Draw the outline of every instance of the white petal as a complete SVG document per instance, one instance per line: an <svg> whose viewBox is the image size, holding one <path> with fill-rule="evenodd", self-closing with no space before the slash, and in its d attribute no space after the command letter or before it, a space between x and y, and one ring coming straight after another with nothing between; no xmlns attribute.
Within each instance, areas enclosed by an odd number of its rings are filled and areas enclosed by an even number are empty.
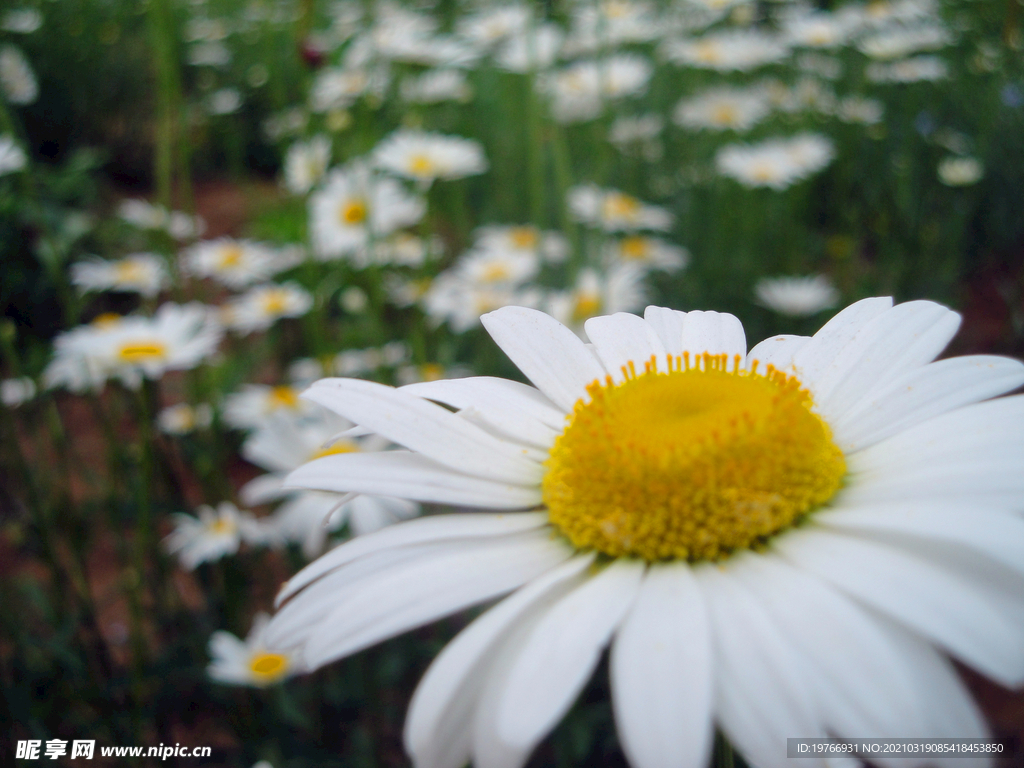
<svg viewBox="0 0 1024 768"><path fill-rule="evenodd" d="M415 560L362 580L337 593L334 604L304 648L304 657L310 668L315 668L418 626L509 592L571 557L572 550L560 542L552 540L545 530L456 546L429 559Z"/></svg>
<svg viewBox="0 0 1024 768"><path fill-rule="evenodd" d="M493 377L466 377L464 378L414 383L400 388L405 391L458 408L476 407L487 411L493 404L500 403L507 409L512 409L559 432L564 428L566 415L536 388L514 381Z"/></svg>
<svg viewBox="0 0 1024 768"><path fill-rule="evenodd" d="M787 739L796 735L803 738L825 738L827 734L815 714L814 701L805 677L807 671L800 657L780 632L764 609L747 591L727 566L707 565L693 569L705 598L713 630L716 685L716 706L719 723L730 742L738 748L749 764L765 768L792 768L787 758ZM821 760L809 760L811 766L821 766Z"/></svg>
<svg viewBox="0 0 1024 768"><path fill-rule="evenodd" d="M868 322L835 358L827 370L808 384L823 415L831 422L877 388L886 386L905 372L934 360L955 334L960 324L960 315L941 305L926 301L913 301L898 305Z"/></svg>
<svg viewBox="0 0 1024 768"><path fill-rule="evenodd" d="M875 392L855 407L836 416L832 426L837 444L846 452L860 450L927 420L960 407L1009 392L1024 384L1024 364L1012 359L993 356L968 356L939 361L907 372L886 388Z"/></svg>
<svg viewBox="0 0 1024 768"><path fill-rule="evenodd" d="M583 572L595 558L592 554L577 556L531 582L479 617L451 641L429 667L418 685L410 703L404 731L405 745L417 768L459 768L469 762L472 738L472 715L481 691L487 666L493 659L495 649L523 619L525 613L543 610L579 582Z"/></svg>
<svg viewBox="0 0 1024 768"><path fill-rule="evenodd" d="M657 371L667 371L666 352L655 330L641 318L635 315L623 312L612 315L591 318L585 322L585 331L593 343L598 357L615 382L620 383L625 380L627 372L632 371L632 375L642 374L648 361L654 356Z"/></svg>
<svg viewBox="0 0 1024 768"><path fill-rule="evenodd" d="M254 506L277 500L292 492L282 488L285 475L276 473L269 473L257 477L245 484L239 491L239 497L244 506Z"/></svg>
<svg viewBox="0 0 1024 768"><path fill-rule="evenodd" d="M667 353L674 356L681 355L683 350L682 343L683 327L686 313L666 308L654 306L648 306L645 311L644 316L645 321L653 328L658 335Z"/></svg>
<svg viewBox="0 0 1024 768"><path fill-rule="evenodd" d="M522 307L506 307L481 316L481 322L497 344L528 379L556 405L569 414L577 401L587 396L586 387L594 381L603 381L606 373L597 359L574 333L543 312Z"/></svg>
<svg viewBox="0 0 1024 768"><path fill-rule="evenodd" d="M418 501L487 508L522 509L537 506L541 501L539 484L531 487L503 483L462 474L421 455L405 451L389 451L376 453L357 453L326 456L308 463L291 473L286 480L286 487L331 491L345 493L352 492L391 496Z"/></svg>
<svg viewBox="0 0 1024 768"><path fill-rule="evenodd" d="M946 543L971 549L1024 576L1024 520L982 507L936 502L921 503L906 502L894 504L882 504L844 509L825 510L815 516L815 521L825 527L878 535L895 534Z"/></svg>
<svg viewBox="0 0 1024 768"><path fill-rule="evenodd" d="M726 354L730 369L737 354L742 362L746 355L746 343L744 330L739 320L733 315L711 311L688 311L684 319L681 346L682 353L689 353L691 363L706 352L712 355Z"/></svg>
<svg viewBox="0 0 1024 768"><path fill-rule="evenodd" d="M325 379L314 383L302 396L318 403L401 445L460 472L488 479L521 484L538 483L544 470L535 462L524 457L522 448L494 437L440 406L400 390L373 382L354 379Z"/></svg>
<svg viewBox="0 0 1024 768"><path fill-rule="evenodd" d="M325 574L367 555L387 549L443 541L501 536L541 527L546 524L546 513L459 513L418 518L344 543L309 565L284 584L276 600L278 606L286 599Z"/></svg>
<svg viewBox="0 0 1024 768"><path fill-rule="evenodd" d="M791 335L779 335L764 340L753 347L747 355L746 360L746 367L751 368L754 361L759 363L758 371L763 372L769 364L777 369L788 373L792 372L794 355L810 341L810 337Z"/></svg>
<svg viewBox="0 0 1024 768"><path fill-rule="evenodd" d="M518 652L502 685L496 713L495 737L500 743L526 757L569 708L589 678L612 634L632 603L644 573L643 563L619 559L554 604L529 635Z"/></svg>
<svg viewBox="0 0 1024 768"><path fill-rule="evenodd" d="M776 538L776 550L799 567L812 571L853 597L930 639L984 674L1008 685L1015 685L1024 680L1024 638L1020 629L1001 608L1002 602L998 595L958 576L953 572L894 547L846 535L839 535L820 530L804 529Z"/></svg>
<svg viewBox="0 0 1024 768"><path fill-rule="evenodd" d="M823 376L833 364L836 358L869 321L892 308L892 299L888 297L862 299L847 307L825 324L793 357L792 364L798 371L800 380L807 386L811 386Z"/></svg>
<svg viewBox="0 0 1024 768"><path fill-rule="evenodd" d="M650 566L636 600L613 643L609 662L616 724L623 750L631 764L637 768L704 768L708 763L713 732L712 722L713 664L710 629L702 595L688 564Z"/></svg>

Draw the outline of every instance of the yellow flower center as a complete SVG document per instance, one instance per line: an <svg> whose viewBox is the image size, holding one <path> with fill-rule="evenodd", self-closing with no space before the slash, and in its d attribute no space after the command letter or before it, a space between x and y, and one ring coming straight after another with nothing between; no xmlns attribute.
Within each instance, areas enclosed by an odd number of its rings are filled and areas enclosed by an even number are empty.
<svg viewBox="0 0 1024 768"><path fill-rule="evenodd" d="M255 678L262 682L270 682L281 677L288 671L288 657L283 654L264 652L255 654L250 658L249 667Z"/></svg>
<svg viewBox="0 0 1024 768"><path fill-rule="evenodd" d="M541 488L550 520L578 549L595 549L610 556L634 556L650 562L669 559L694 561L722 559L737 549L757 548L772 536L827 502L841 487L846 463L826 424L812 411L811 397L798 381L770 367L763 373L738 368L740 361L706 354L691 363L688 355L669 359L670 373L655 372L652 359L638 375L631 362L623 383L594 381L588 388L590 402L578 401L565 429L552 448Z"/></svg>
<svg viewBox="0 0 1024 768"><path fill-rule="evenodd" d="M91 321L94 326L101 328L106 328L114 326L121 321L122 316L115 313L109 312L99 314Z"/></svg>
<svg viewBox="0 0 1024 768"><path fill-rule="evenodd" d="M122 260L116 264L115 270L115 274L118 284L124 284L133 285L144 280L146 275L144 267L138 261Z"/></svg>
<svg viewBox="0 0 1024 768"><path fill-rule="evenodd" d="M149 342L129 342L122 345L118 352L118 356L123 362L131 364L139 364L151 361L163 360L166 356L166 346L157 340Z"/></svg>
<svg viewBox="0 0 1024 768"><path fill-rule="evenodd" d="M514 227L509 232L509 239L515 249L532 249L536 247L538 237L536 230L531 227Z"/></svg>
<svg viewBox="0 0 1024 768"><path fill-rule="evenodd" d="M268 397L269 410L275 410L281 408L289 408L294 409L298 407L300 402L297 390L291 386L283 385L272 387Z"/></svg>
<svg viewBox="0 0 1024 768"><path fill-rule="evenodd" d="M423 154L416 154L409 158L408 165L409 172L414 176L425 177L433 176L435 169L435 164L429 157Z"/></svg>
<svg viewBox="0 0 1024 768"><path fill-rule="evenodd" d="M226 535L233 534L236 530L237 527L234 521L228 518L218 518L208 525L208 533L216 535Z"/></svg>
<svg viewBox="0 0 1024 768"><path fill-rule="evenodd" d="M339 218L342 223L348 225L357 225L362 223L366 220L367 214L367 208L365 202L359 199L354 199L346 202L339 210Z"/></svg>
<svg viewBox="0 0 1024 768"><path fill-rule="evenodd" d="M736 125L739 115L736 105L723 103L715 106L712 111L712 121L715 125L728 127Z"/></svg>
<svg viewBox="0 0 1024 768"><path fill-rule="evenodd" d="M621 254L624 259L633 260L642 260L647 258L649 253L649 246L646 238L639 236L626 237L621 241L620 248Z"/></svg>
<svg viewBox="0 0 1024 768"><path fill-rule="evenodd" d="M326 447L318 450L311 454L308 460L312 461L323 457L342 454L360 452L360 447L355 443L343 440Z"/></svg>
<svg viewBox="0 0 1024 768"><path fill-rule="evenodd" d="M638 215L640 208L640 204L637 199L620 193L611 193L606 196L604 203L604 215L606 219L633 219Z"/></svg>
<svg viewBox="0 0 1024 768"><path fill-rule="evenodd" d="M219 257L219 268L224 269L231 269L237 267L241 264L244 255L243 250L239 245L227 245L220 250Z"/></svg>
<svg viewBox="0 0 1024 768"><path fill-rule="evenodd" d="M752 167L751 174L752 178L756 181L765 183L773 181L777 176L775 168L773 164L765 162L759 162Z"/></svg>
<svg viewBox="0 0 1024 768"><path fill-rule="evenodd" d="M720 47L717 43L710 41L704 41L696 45L694 51L694 56L697 61L704 63L713 64L718 63L721 57L721 52Z"/></svg>
<svg viewBox="0 0 1024 768"><path fill-rule="evenodd" d="M484 282L503 282L510 278L510 272L506 264L500 263L491 263L484 267L481 274L481 280Z"/></svg>
<svg viewBox="0 0 1024 768"><path fill-rule="evenodd" d="M419 365L418 369L422 381L437 381L443 378L445 370L442 365L435 363L427 363Z"/></svg>
<svg viewBox="0 0 1024 768"><path fill-rule="evenodd" d="M585 293L578 296L575 301L573 306L572 317L573 322L577 324L581 323L590 318L595 316L601 311L602 305L601 297L599 295L590 293Z"/></svg>
<svg viewBox="0 0 1024 768"><path fill-rule="evenodd" d="M262 297L261 301L264 312L268 315L279 315L286 311L288 297L287 293L281 290L271 289L266 292Z"/></svg>

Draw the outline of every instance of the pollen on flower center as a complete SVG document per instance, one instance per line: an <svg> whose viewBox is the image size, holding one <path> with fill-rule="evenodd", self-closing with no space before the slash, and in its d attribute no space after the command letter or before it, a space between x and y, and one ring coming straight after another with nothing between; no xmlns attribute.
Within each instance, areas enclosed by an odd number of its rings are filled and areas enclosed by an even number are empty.
<svg viewBox="0 0 1024 768"><path fill-rule="evenodd" d="M621 253L624 258L634 260L641 260L647 258L648 254L648 244L646 239L641 236L631 236L622 240L621 245Z"/></svg>
<svg viewBox="0 0 1024 768"><path fill-rule="evenodd" d="M622 218L631 219L636 217L640 209L640 204L638 200L632 197L622 194L614 193L607 196L604 202L604 213L606 218Z"/></svg>
<svg viewBox="0 0 1024 768"><path fill-rule="evenodd" d="M342 206L339 212L339 217L342 223L349 225L356 225L365 221L367 216L367 208L365 203L361 200L351 200Z"/></svg>
<svg viewBox="0 0 1024 768"><path fill-rule="evenodd" d="M251 659L249 664L250 670L255 676L265 679L275 678L281 676L287 671L288 663L288 658L281 653L256 653Z"/></svg>
<svg viewBox="0 0 1024 768"><path fill-rule="evenodd" d="M739 368L739 361L705 354L691 366L689 358L669 358L669 373L656 373L652 360L639 375L631 368L622 384L595 381L588 388L590 402L578 401L565 430L552 447L541 489L551 522L579 549L594 549L611 556L633 556L649 561L680 559L693 561L721 559L738 549L754 548L829 500L840 489L846 464L826 425L811 409L811 397L798 381L770 367L763 373Z"/></svg>
<svg viewBox="0 0 1024 768"><path fill-rule="evenodd" d="M509 233L509 238L515 248L526 249L535 248L537 243L537 232L531 227L514 227Z"/></svg>
<svg viewBox="0 0 1024 768"><path fill-rule="evenodd" d="M417 154L409 158L408 167L410 173L417 176L429 176L434 172L435 165L431 159L425 155L421 154Z"/></svg>
<svg viewBox="0 0 1024 768"><path fill-rule="evenodd" d="M294 409L298 407L300 403L298 393L295 388L287 385L274 386L270 391L269 400L272 408L290 408Z"/></svg>
<svg viewBox="0 0 1024 768"><path fill-rule="evenodd" d="M132 342L124 344L118 351L118 356L123 362L130 363L144 363L150 361L155 361L164 359L166 355L166 346L159 342L154 341L152 342Z"/></svg>

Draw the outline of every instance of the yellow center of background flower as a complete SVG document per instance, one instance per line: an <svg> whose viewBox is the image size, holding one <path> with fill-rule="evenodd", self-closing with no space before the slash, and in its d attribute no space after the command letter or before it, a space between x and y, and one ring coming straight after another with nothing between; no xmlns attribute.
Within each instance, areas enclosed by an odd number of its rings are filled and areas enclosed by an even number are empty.
<svg viewBox="0 0 1024 768"><path fill-rule="evenodd" d="M122 345L118 352L118 356L123 362L130 363L143 363L149 361L162 360L166 355L166 346L159 342L154 341L152 342L132 342Z"/></svg>
<svg viewBox="0 0 1024 768"><path fill-rule="evenodd" d="M590 402L578 401L566 428L551 450L541 491L552 523L579 549L595 549L612 557L631 556L650 561L677 559L692 561L721 559L738 549L757 547L829 500L840 489L846 464L825 423L811 411L812 399L797 380L770 368L763 374L737 369L739 361L705 355L691 367L689 357L670 359L670 373L657 373L650 362L640 375L631 370L622 384L595 381L588 388Z"/></svg>
<svg viewBox="0 0 1024 768"><path fill-rule="evenodd" d="M638 260L645 259L648 255L648 243L645 237L639 236L633 236L622 239L620 249L623 258L631 260Z"/></svg>
<svg viewBox="0 0 1024 768"><path fill-rule="evenodd" d="M266 315L277 315L286 311L288 295L285 291L271 289L262 296L262 308Z"/></svg>
<svg viewBox="0 0 1024 768"><path fill-rule="evenodd" d="M518 249L532 249L536 247L537 241L537 232L531 227L514 227L509 232L509 239L513 246Z"/></svg>
<svg viewBox="0 0 1024 768"><path fill-rule="evenodd" d="M607 219L616 219L623 218L631 220L635 218L639 213L640 209L640 202L635 198L626 195L615 193L611 193L605 198L604 205L604 217Z"/></svg>
<svg viewBox="0 0 1024 768"><path fill-rule="evenodd" d="M300 402L297 389L283 384L272 388L269 394L268 398L271 409L284 408L290 408L294 409L298 407Z"/></svg>
<svg viewBox="0 0 1024 768"><path fill-rule="evenodd" d="M284 654L270 653L257 653L251 659L249 665L250 671L258 678L264 681L268 681L281 676L287 671L288 663L288 659Z"/></svg>
<svg viewBox="0 0 1024 768"><path fill-rule="evenodd" d="M485 266L482 271L481 278L483 282L502 282L508 280L511 276L510 271L507 265L502 263L492 263Z"/></svg>
<svg viewBox="0 0 1024 768"><path fill-rule="evenodd" d="M366 204L361 200L350 200L341 207L339 215L342 223L349 225L356 225L366 221L367 211Z"/></svg>
<svg viewBox="0 0 1024 768"><path fill-rule="evenodd" d="M408 167L410 173L416 176L430 176L434 174L435 165L431 159L425 155L421 154L417 154L412 156L409 160Z"/></svg>
<svg viewBox="0 0 1024 768"><path fill-rule="evenodd" d="M132 261L124 260L117 263L115 267L115 275L119 284L134 284L142 281L146 278L145 268L138 261Z"/></svg>
<svg viewBox="0 0 1024 768"><path fill-rule="evenodd" d="M219 268L224 269L229 269L237 267L241 264L243 257L243 251L241 247L237 245L229 245L222 248L219 255Z"/></svg>
<svg viewBox="0 0 1024 768"><path fill-rule="evenodd" d="M738 122L739 114L735 105L726 103L722 103L715 106L712 111L712 122L717 125L728 126L733 126Z"/></svg>

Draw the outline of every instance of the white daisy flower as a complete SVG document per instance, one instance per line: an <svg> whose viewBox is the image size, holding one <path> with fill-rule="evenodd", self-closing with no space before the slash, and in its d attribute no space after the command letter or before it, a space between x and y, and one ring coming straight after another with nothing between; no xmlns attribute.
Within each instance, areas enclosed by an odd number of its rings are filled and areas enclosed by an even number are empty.
<svg viewBox="0 0 1024 768"><path fill-rule="evenodd" d="M568 327L581 338L585 338L584 324L588 319L605 313L632 312L642 307L646 299L643 281L648 268L635 263L627 262L615 264L603 272L589 268L582 270L569 290L552 292L546 299L546 311L559 322Z"/></svg>
<svg viewBox="0 0 1024 768"><path fill-rule="evenodd" d="M426 205L421 197L410 194L397 180L377 175L364 162L354 162L330 172L324 184L309 197L311 237L317 259L328 260L347 257L357 266L366 266L369 262L367 249L371 239L378 239L418 222L426 212Z"/></svg>
<svg viewBox="0 0 1024 768"><path fill-rule="evenodd" d="M953 37L949 30L933 20L908 26L890 27L877 34L864 38L858 42L857 47L868 56L875 59L890 60L899 59L924 50L934 50L945 46L953 41Z"/></svg>
<svg viewBox="0 0 1024 768"><path fill-rule="evenodd" d="M844 45L856 30L849 17L825 11L807 11L803 10L785 17L782 24L782 33L788 44L794 47L835 48Z"/></svg>
<svg viewBox="0 0 1024 768"><path fill-rule="evenodd" d="M436 179L451 180L484 173L488 166L481 145L476 141L460 137L405 129L400 129L381 141L373 151L373 161L376 166L399 176L420 182L424 186L428 186Z"/></svg>
<svg viewBox="0 0 1024 768"><path fill-rule="evenodd" d="M866 299L841 312L812 337L771 337L747 352L743 327L732 315L648 308L643 318L626 314L592 318L586 328L592 347L542 312L510 307L483 318L492 337L537 388L488 377L424 383L398 390L372 382L334 379L315 383L307 396L407 450L325 457L291 474L292 485L341 492L390 493L421 501L494 510L420 518L340 546L291 579L278 598L282 606L266 630L267 643L294 652L310 670L447 615L509 595L470 624L435 660L412 697L404 742L416 766L519 766L572 705L609 645L613 712L623 751L634 767L708 765L716 726L751 765L784 768L787 737L986 737L987 727L948 656L1011 688L1024 684L1024 397L992 398L1024 385L1024 364L995 356L971 356L932 362L956 332L960 316L935 303Z"/></svg>
<svg viewBox="0 0 1024 768"><path fill-rule="evenodd" d="M166 434L178 436L192 433L198 429L205 429L211 425L213 418L213 407L208 403L203 403L193 406L184 402L163 408L157 416L157 427Z"/></svg>
<svg viewBox="0 0 1024 768"><path fill-rule="evenodd" d="M49 388L64 387L76 392L101 389L107 378L118 378L131 389L140 386L143 378L158 379L167 371L193 369L214 354L223 335L223 329L212 309L194 302L186 305L167 303L160 306L153 317L102 315L88 325L79 326L57 336L54 342L54 357L43 373L44 385Z"/></svg>
<svg viewBox="0 0 1024 768"><path fill-rule="evenodd" d="M678 102L672 118L676 125L689 128L742 131L747 131L771 113L771 101L766 89L758 86L743 88L727 86L719 86Z"/></svg>
<svg viewBox="0 0 1024 768"><path fill-rule="evenodd" d="M559 232L551 231L541 231L531 225L486 225L475 230L476 245L483 250L533 255L539 257L541 261L551 264L562 263L568 255L570 246L566 237Z"/></svg>
<svg viewBox="0 0 1024 768"><path fill-rule="evenodd" d="M297 142L289 148L285 158L284 169L284 179L286 188L293 193L301 195L306 194L317 184L324 175L330 162L331 152L331 139L321 134L307 141Z"/></svg>
<svg viewBox="0 0 1024 768"><path fill-rule="evenodd" d="M8 101L13 104L20 105L30 104L35 101L38 96L38 83L34 72L21 50L14 45L5 45L0 48L0 90Z"/></svg>
<svg viewBox="0 0 1024 768"><path fill-rule="evenodd" d="M754 145L732 144L720 148L716 155L716 165L721 174L732 177L747 187L767 187L777 190L782 190L826 167L836 155L832 141L822 135L805 133L789 138L770 139Z"/></svg>
<svg viewBox="0 0 1024 768"><path fill-rule="evenodd" d="M657 12L652 4L633 0L605 0L594 5L578 6L571 17L571 32L565 44L564 56L572 56L594 52L604 49L612 49L624 44L649 42L660 37L662 32Z"/></svg>
<svg viewBox="0 0 1024 768"><path fill-rule="evenodd" d="M472 89L468 83L465 72L455 69L439 69L429 71L414 77L408 77L401 82L401 95L404 100L413 103L433 104L448 101L467 102L472 96Z"/></svg>
<svg viewBox="0 0 1024 768"><path fill-rule="evenodd" d="M76 263L71 266L71 280L82 292L107 290L133 292L149 297L155 296L169 285L169 279L162 256L151 253L136 253L111 261L96 258Z"/></svg>
<svg viewBox="0 0 1024 768"><path fill-rule="evenodd" d="M607 101L641 94L646 91L647 85L653 72L653 67L649 60L637 54L620 54L600 60L580 61L562 69L545 75L537 81L538 88L549 95L552 115L558 122L567 123L589 120L598 116Z"/></svg>
<svg viewBox="0 0 1024 768"><path fill-rule="evenodd" d="M836 115L840 120L850 123L858 123L866 125L876 125L884 119L884 105L879 100L856 96L849 96L840 100L836 108Z"/></svg>
<svg viewBox="0 0 1024 768"><path fill-rule="evenodd" d="M386 265L415 267L422 266L431 256L436 257L444 252L444 245L442 240L435 236L425 240L417 236L404 232L398 232L376 243L371 253L372 262L379 265Z"/></svg>
<svg viewBox="0 0 1024 768"><path fill-rule="evenodd" d="M755 287L755 295L760 304L780 314L799 317L813 315L824 309L835 306L839 299L839 294L828 278L822 275L802 277L786 277L764 278L758 281Z"/></svg>
<svg viewBox="0 0 1024 768"><path fill-rule="evenodd" d="M40 28L43 23L43 15L38 9L32 8L10 9L4 16L0 25L3 30L20 34L31 34Z"/></svg>
<svg viewBox="0 0 1024 768"><path fill-rule="evenodd" d="M621 116L616 118L609 129L609 141L621 150L627 145L648 143L656 139L663 130L665 122L661 115L654 113L649 113L644 115L632 116Z"/></svg>
<svg viewBox="0 0 1024 768"><path fill-rule="evenodd" d="M531 11L527 6L519 4L510 4L482 9L458 19L456 23L456 29L459 35L465 38L478 49L489 49L504 39L512 35L526 32L531 18Z"/></svg>
<svg viewBox="0 0 1024 768"><path fill-rule="evenodd" d="M230 51L224 43L219 41L197 42L187 47L186 58L187 63L192 66L206 66L221 67L230 63L232 56Z"/></svg>
<svg viewBox="0 0 1024 768"><path fill-rule="evenodd" d="M606 261L610 264L631 264L648 269L671 271L677 271L689 264L690 256L686 248L668 242L660 238L641 235L631 235L618 240L610 241L606 247Z"/></svg>
<svg viewBox="0 0 1024 768"><path fill-rule="evenodd" d="M310 90L310 109L316 113L321 113L348 108L372 86L374 77L367 70L360 68L327 68L318 72Z"/></svg>
<svg viewBox="0 0 1024 768"><path fill-rule="evenodd" d="M411 355L411 351L408 345L402 341L392 341L378 348L371 348L355 350L346 350L336 355L331 364L332 373L342 376L357 376L373 372L383 367L392 368L407 362Z"/></svg>
<svg viewBox="0 0 1024 768"><path fill-rule="evenodd" d="M724 31L710 33L698 38L667 41L662 45L662 54L669 61L673 63L721 71L746 71L784 60L789 55L789 47L783 39L754 29L731 29Z"/></svg>
<svg viewBox="0 0 1024 768"><path fill-rule="evenodd" d="M0 138L0 176L15 172L24 169L27 163L27 157L24 151L11 135L2 135Z"/></svg>
<svg viewBox="0 0 1024 768"><path fill-rule="evenodd" d="M564 38L564 34L560 27L552 23L545 23L515 33L495 52L494 61L499 68L512 72L523 74L545 70L553 65L560 52Z"/></svg>
<svg viewBox="0 0 1024 768"><path fill-rule="evenodd" d="M514 305L529 306L539 306L542 300L542 293L538 288L507 279L484 280L490 267L494 269L492 276L504 275L509 278L518 269L522 269L526 259L505 255L496 255L489 258L481 258L479 262L471 266L479 272L471 276L463 269L452 269L436 277L425 290L421 300L423 310L434 324L446 323L456 333L463 333L479 325L481 315L499 308Z"/></svg>
<svg viewBox="0 0 1024 768"><path fill-rule="evenodd" d="M329 455L380 451L389 445L387 440L374 435L350 438L338 436L352 424L327 411L322 411L322 418L299 420L280 413L266 419L242 446L241 452L244 459L270 472L251 480L240 491L241 501L250 506L283 500L271 516L260 521L275 540L299 542L306 557L311 559L323 552L328 540L328 532L340 530L347 523L352 534L359 536L417 515L421 509L418 504L403 499L361 495L347 501L339 494L316 491L303 491L283 487L286 475L306 463Z"/></svg>
<svg viewBox="0 0 1024 768"><path fill-rule="evenodd" d="M229 502L221 502L216 509L207 505L199 506L197 518L181 512L172 515L176 527L163 541L164 548L170 554L177 555L180 564L187 570L193 570L203 562L209 562L237 553L241 542L262 543L264 536L260 532L256 519L249 512L240 512L235 505Z"/></svg>
<svg viewBox="0 0 1024 768"><path fill-rule="evenodd" d="M288 282L283 284L271 284L254 287L223 307L222 318L226 327L238 333L245 335L270 328L277 320L284 318L296 318L304 315L313 307L313 297L309 292L296 283Z"/></svg>
<svg viewBox="0 0 1024 768"><path fill-rule="evenodd" d="M285 385L244 384L239 391L228 395L224 400L223 419L228 425L241 430L255 429L265 422L267 418L276 413L283 413L293 417L312 417L320 411L319 407L299 397L304 387ZM313 360L317 373L311 378L320 378L323 374L323 367Z"/></svg>
<svg viewBox="0 0 1024 768"><path fill-rule="evenodd" d="M165 231L177 240L186 240L201 234L205 227L205 223L200 216L191 216L181 211L169 211L161 205L149 203L141 199L125 199L118 205L118 214L120 218L138 228Z"/></svg>
<svg viewBox="0 0 1024 768"><path fill-rule="evenodd" d="M17 408L36 396L37 388L33 379L26 377L18 377L0 380L0 403L9 408Z"/></svg>
<svg viewBox="0 0 1024 768"><path fill-rule="evenodd" d="M952 156L943 159L938 165L937 174L940 181L947 186L968 186L976 183L984 176L984 165L975 157L964 157Z"/></svg>
<svg viewBox="0 0 1024 768"><path fill-rule="evenodd" d="M279 249L268 244L250 240L222 237L216 239L197 242L180 253L180 263L183 272L196 278L210 278L223 285L236 290L258 283L265 282L274 275L299 263L303 257L299 249Z"/></svg>
<svg viewBox="0 0 1024 768"><path fill-rule="evenodd" d="M587 225L601 228L610 232L625 232L643 230L670 230L673 220L671 215L666 209L646 204L634 197L613 189L603 189L591 184L574 187L568 190L567 199L569 210L575 219Z"/></svg>
<svg viewBox="0 0 1024 768"><path fill-rule="evenodd" d="M254 618L252 628L244 641L221 629L211 636L208 649L212 660L206 672L212 680L226 684L262 687L274 684L301 670L298 660L290 654L270 649L265 645L264 636L269 617L264 613L259 613ZM252 768L271 768L271 764L261 761Z"/></svg>
<svg viewBox="0 0 1024 768"><path fill-rule="evenodd" d="M921 55L890 63L874 62L865 68L865 77L870 81L876 83L893 83L930 82L941 80L948 76L948 66L944 60L937 56Z"/></svg>
<svg viewBox="0 0 1024 768"><path fill-rule="evenodd" d="M217 116L231 114L238 111L241 107L243 102L242 95L238 89L231 87L227 87L216 90L207 97L204 103L205 109L210 115Z"/></svg>

